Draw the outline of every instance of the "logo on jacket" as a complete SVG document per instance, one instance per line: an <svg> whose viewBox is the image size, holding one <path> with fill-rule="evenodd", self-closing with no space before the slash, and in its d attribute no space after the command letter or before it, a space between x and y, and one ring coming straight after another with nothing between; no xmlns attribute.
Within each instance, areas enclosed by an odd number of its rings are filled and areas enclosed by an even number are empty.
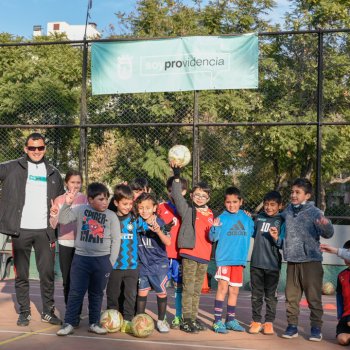
<svg viewBox="0 0 350 350"><path fill-rule="evenodd" d="M231 227L227 234L229 236L246 236L247 234L245 230L244 226L240 220L232 227Z"/></svg>

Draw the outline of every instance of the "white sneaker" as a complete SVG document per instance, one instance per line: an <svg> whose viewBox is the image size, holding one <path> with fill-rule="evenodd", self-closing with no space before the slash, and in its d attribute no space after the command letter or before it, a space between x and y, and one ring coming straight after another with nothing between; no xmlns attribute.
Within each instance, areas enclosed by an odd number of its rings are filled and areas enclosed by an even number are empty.
<svg viewBox="0 0 350 350"><path fill-rule="evenodd" d="M74 333L74 329L72 325L67 323L66 323L62 325L61 329L60 329L55 333L59 336L66 336L70 334L72 334Z"/></svg>
<svg viewBox="0 0 350 350"><path fill-rule="evenodd" d="M104 328L102 327L98 324L91 324L89 327L89 332L96 333L94 334L104 335L108 333L108 331Z"/></svg>
<svg viewBox="0 0 350 350"><path fill-rule="evenodd" d="M169 326L168 322L164 319L165 320L158 320L157 323L157 328L160 333L165 333L169 332L170 329Z"/></svg>

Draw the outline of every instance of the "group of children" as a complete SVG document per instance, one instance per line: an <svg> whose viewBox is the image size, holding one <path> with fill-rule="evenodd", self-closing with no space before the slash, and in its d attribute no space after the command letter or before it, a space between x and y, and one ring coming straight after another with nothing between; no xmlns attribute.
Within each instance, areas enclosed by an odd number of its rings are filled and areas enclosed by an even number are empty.
<svg viewBox="0 0 350 350"><path fill-rule="evenodd" d="M309 180L300 178L293 182L289 205L281 213L282 199L279 192L273 191L266 194L263 200L263 212L256 217L255 224L250 215L241 209L243 199L238 188L234 187L227 188L224 195L224 210L216 219L207 204L210 198L210 189L206 183L200 182L190 191L190 202L186 201L187 181L181 177L181 169L171 162L174 175L167 180L168 201L158 204L145 179L137 179L128 185L116 185L112 201L108 204L109 192L103 184L93 183L88 186L87 197L80 193L81 179L80 173L68 173L66 177L67 193L52 202L51 215L51 225L59 229L60 262L62 271L66 309L64 324L57 335L70 335L79 323L84 294L88 291L90 332L105 334L106 330L99 325L99 320L104 290L107 285L107 309L118 309L124 316L122 331L131 334L131 321L135 313L145 313L148 292L153 289L157 295L158 315L157 328L159 332L169 332L169 325L166 319L167 297L166 285L169 278L173 280L175 289L175 316L170 327L189 333L197 333L207 328L198 318L198 313L201 290L211 256L213 242L217 242L215 254L217 268L215 279L219 282L215 300L213 330L219 333L244 330L235 317L238 292L243 283L243 271L246 266L251 236L255 240L250 266L252 322L248 331L252 333L274 334L273 323L275 318L277 301L276 293L281 267L281 248L287 264L286 301L288 326L282 337L293 338L298 336L299 303L304 292L310 309L311 333L309 339L315 341L322 340L322 305L321 296L323 272L319 237L330 238L334 231L331 223L311 201L312 187ZM227 315L224 323L222 318L226 294L227 298ZM261 314L264 299L266 304L266 314L263 323Z"/></svg>

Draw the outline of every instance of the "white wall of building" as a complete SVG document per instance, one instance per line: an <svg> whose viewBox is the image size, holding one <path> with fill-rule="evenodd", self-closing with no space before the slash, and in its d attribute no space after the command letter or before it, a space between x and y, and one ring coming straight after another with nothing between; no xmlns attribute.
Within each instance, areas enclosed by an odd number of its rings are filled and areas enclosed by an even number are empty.
<svg viewBox="0 0 350 350"><path fill-rule="evenodd" d="M64 32L69 40L83 40L85 31L85 25L71 25L66 22L47 22L47 35L51 35L57 33L59 34ZM100 33L96 28L96 24L88 24L87 29L87 39L94 39L102 37Z"/></svg>

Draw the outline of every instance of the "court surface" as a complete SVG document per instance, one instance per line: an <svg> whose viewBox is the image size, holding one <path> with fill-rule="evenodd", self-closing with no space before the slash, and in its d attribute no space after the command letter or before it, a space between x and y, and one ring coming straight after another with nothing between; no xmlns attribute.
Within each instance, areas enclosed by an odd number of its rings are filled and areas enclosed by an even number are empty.
<svg viewBox="0 0 350 350"><path fill-rule="evenodd" d="M323 341L319 342L308 341L309 329L309 312L305 300L301 300L301 310L299 324L299 338L285 339L280 337L286 327L284 294L280 293L275 327L276 335L268 336L262 334L254 335L247 333L231 332L227 334L216 334L211 329L197 334L188 334L178 330L172 330L166 334L161 334L156 331L148 338L142 339L118 332L104 336L95 335L87 332L88 325L86 300L83 309L83 318L79 328L75 330L74 334L66 337L58 337L55 333L60 328L40 321L41 302L40 293L40 287L38 281L31 281L30 287L32 315L32 320L28 327L18 327L16 323L18 315L14 303L15 298L14 281L11 279L0 282L0 349L16 350L69 349L99 350L116 349L141 349L168 350L179 349L183 350L200 349L238 349L245 350L252 349L261 350L266 349L270 350L277 349L289 350L314 349L323 350L340 349L335 340L336 314L335 303L335 296L323 296L324 312ZM238 302L236 316L243 326L247 328L251 320L250 291L241 291ZM215 296L215 290L207 294L203 294L201 298L199 318L210 327L213 320L213 308ZM57 281L55 295L57 314L63 319L65 308L61 283ZM148 298L147 311L155 320L157 307L155 294L151 293ZM168 292L169 304L167 318L171 321L174 315L174 290L169 287Z"/></svg>

